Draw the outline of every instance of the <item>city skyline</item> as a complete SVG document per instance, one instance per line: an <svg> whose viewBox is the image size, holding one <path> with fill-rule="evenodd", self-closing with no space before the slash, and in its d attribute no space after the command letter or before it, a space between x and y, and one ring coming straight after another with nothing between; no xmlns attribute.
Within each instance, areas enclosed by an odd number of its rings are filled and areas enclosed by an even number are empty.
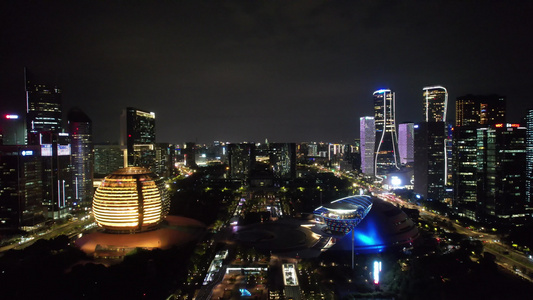
<svg viewBox="0 0 533 300"><path fill-rule="evenodd" d="M278 142L329 141L349 142L358 137L358 118L372 114L372 90L390 88L396 92L397 123L422 121L420 98L422 87L434 85L446 86L449 94L448 121L453 122L455 98L470 94L499 94L507 97L509 122L519 122L525 113L521 107L533 107L533 99L524 87L530 85L533 43L524 38L533 24L529 16L531 3L484 2L482 6L475 3L424 3L409 1L393 4L381 1L362 4L320 1L293 2L284 5L268 2L239 2L213 3L200 1L171 3L77 2L32 3L22 2L0 4L3 42L0 52L5 62L0 68L0 110L7 113L18 109L22 114L24 105L24 67L28 67L42 83L56 85L62 90L63 112L78 105L93 121L95 142L118 142L120 112L126 107L132 106L155 113L158 121L157 134L158 142L180 143L190 141L205 143L220 140L233 142L270 140Z"/></svg>

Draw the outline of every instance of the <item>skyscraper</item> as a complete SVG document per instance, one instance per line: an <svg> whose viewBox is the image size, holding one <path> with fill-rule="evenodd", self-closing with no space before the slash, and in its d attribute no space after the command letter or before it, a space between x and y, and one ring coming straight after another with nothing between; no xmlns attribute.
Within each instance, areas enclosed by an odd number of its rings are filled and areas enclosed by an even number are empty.
<svg viewBox="0 0 533 300"><path fill-rule="evenodd" d="M424 108L424 116L426 122L446 122L446 118L448 99L448 94L446 88L439 86L432 86L423 88Z"/></svg>
<svg viewBox="0 0 533 300"><path fill-rule="evenodd" d="M46 220L46 211L42 205L43 193L43 173L42 160L40 154L40 146L36 145L5 145L0 147L0 228L19 229L32 230L37 224L42 223Z"/></svg>
<svg viewBox="0 0 533 300"><path fill-rule="evenodd" d="M115 144L114 145L106 144L95 144L94 147L94 171L95 177L102 178L111 173L123 167L124 167L124 152L119 145Z"/></svg>
<svg viewBox="0 0 533 300"><path fill-rule="evenodd" d="M34 81L25 69L26 103L27 110L26 121L28 144L41 144L41 135L45 134L49 135L61 132L62 126L62 106L61 91L58 87L41 83L34 82Z"/></svg>
<svg viewBox="0 0 533 300"><path fill-rule="evenodd" d="M89 117L82 111L78 108L72 108L68 114L68 126L71 137L71 154L72 158L74 197L74 208L88 209L92 206L93 188L94 156L94 150L92 138L92 123Z"/></svg>
<svg viewBox="0 0 533 300"><path fill-rule="evenodd" d="M374 117L376 132L376 139L374 171L377 177L384 175L391 171L399 169L399 154L397 146L397 137L395 119L395 93L388 89L381 89L373 93L374 101Z"/></svg>
<svg viewBox="0 0 533 300"><path fill-rule="evenodd" d="M121 145L125 148L127 155L125 155L126 163L125 161L125 166L139 166L148 168L153 172L155 172L155 144L156 140L155 129L155 113L141 110L135 108L129 107L124 110L121 119L122 124Z"/></svg>
<svg viewBox="0 0 533 300"><path fill-rule="evenodd" d="M529 109L527 112L526 119L526 170L526 202L528 206L528 209L533 209L533 203L532 205L533 195L533 109Z"/></svg>
<svg viewBox="0 0 533 300"><path fill-rule="evenodd" d="M405 165L414 161L414 123L407 122L409 123L405 123L399 124L398 133L398 146L401 165Z"/></svg>
<svg viewBox="0 0 533 300"><path fill-rule="evenodd" d="M22 145L26 144L26 129L24 119L22 116L15 114L4 114L0 116L0 145Z"/></svg>
<svg viewBox="0 0 533 300"><path fill-rule="evenodd" d="M425 121L421 122L415 126L415 152L414 177L415 181L414 186L415 192L422 195L429 201L434 201L443 202L446 198L446 188L448 181L448 170L447 133L446 120L448 96L447 91L444 87L440 86L423 87L423 113Z"/></svg>
<svg viewBox="0 0 533 300"><path fill-rule="evenodd" d="M443 121L439 122L422 122L415 125L414 153L414 191L419 194L423 195L428 201L444 202L447 180L446 147L446 133Z"/></svg>
<svg viewBox="0 0 533 300"><path fill-rule="evenodd" d="M477 209L478 219L496 224L506 223L512 225L524 224L527 219L526 184L525 168L526 160L526 128L516 124L497 124L477 129Z"/></svg>
<svg viewBox="0 0 533 300"><path fill-rule="evenodd" d="M274 178L279 179L285 179L287 180L296 178L296 143L269 143L269 157L270 163L272 167Z"/></svg>
<svg viewBox="0 0 533 300"><path fill-rule="evenodd" d="M477 175L478 170L477 166L478 162L477 151L478 142L477 133L477 128L486 128L491 125L502 124L506 124L506 101L505 97L494 95L483 96L467 95L466 96L458 97L456 103L456 125L453 131L453 174L454 206L458 209L459 215L474 220L478 219L479 213Z"/></svg>
<svg viewBox="0 0 533 300"><path fill-rule="evenodd" d="M366 176L374 176L375 135L376 133L374 120L373 116L360 117L360 125L361 159L361 172Z"/></svg>

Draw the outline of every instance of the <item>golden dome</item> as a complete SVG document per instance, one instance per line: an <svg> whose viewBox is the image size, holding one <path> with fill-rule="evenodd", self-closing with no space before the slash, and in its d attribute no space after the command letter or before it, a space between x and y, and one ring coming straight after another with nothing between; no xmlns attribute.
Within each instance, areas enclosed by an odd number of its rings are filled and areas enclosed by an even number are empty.
<svg viewBox="0 0 533 300"><path fill-rule="evenodd" d="M148 230L158 225L162 220L166 212L165 200L163 196L161 184L155 179L155 175L145 168L137 167L127 167L116 171L105 178L94 194L93 203L93 211L95 219L98 225L112 231L143 231Z"/></svg>

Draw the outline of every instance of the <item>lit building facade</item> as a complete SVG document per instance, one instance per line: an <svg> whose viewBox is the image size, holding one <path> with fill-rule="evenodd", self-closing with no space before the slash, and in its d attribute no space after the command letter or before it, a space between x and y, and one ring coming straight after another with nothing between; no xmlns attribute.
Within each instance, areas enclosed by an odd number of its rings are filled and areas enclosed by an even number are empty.
<svg viewBox="0 0 533 300"><path fill-rule="evenodd" d="M403 123L399 124L398 133L398 146L400 157L400 162L403 166L414 162L414 123Z"/></svg>
<svg viewBox="0 0 533 300"><path fill-rule="evenodd" d="M124 152L119 144L94 144L94 176L98 178L102 178L116 170L123 168L124 164Z"/></svg>
<svg viewBox="0 0 533 300"><path fill-rule="evenodd" d="M59 219L65 218L69 214L73 207L74 199L73 179L72 175L70 135L67 133L59 133L49 136L45 135L41 137L41 152L43 168L43 184L44 188L43 201L43 205L48 208L48 218Z"/></svg>
<svg viewBox="0 0 533 300"><path fill-rule="evenodd" d="M269 160L272 167L274 178L279 179L292 179L296 178L296 143L269 143Z"/></svg>
<svg viewBox="0 0 533 300"><path fill-rule="evenodd" d="M121 118L122 127L121 144L126 150L125 160L126 158L125 166L140 166L148 168L153 171L155 171L155 148L156 138L155 117L155 113L142 110L131 107L127 107L123 112Z"/></svg>
<svg viewBox="0 0 533 300"><path fill-rule="evenodd" d="M374 168L376 177L380 177L394 170L399 170L399 153L397 143L398 143L395 120L395 93L388 89L383 89L374 92L374 117L376 133Z"/></svg>
<svg viewBox="0 0 533 300"><path fill-rule="evenodd" d="M360 138L361 168L361 172L366 176L374 176L374 166L375 144L375 140L376 134L374 117L370 116L360 117Z"/></svg>
<svg viewBox="0 0 533 300"><path fill-rule="evenodd" d="M323 220L326 225L326 230L334 234L345 235L356 227L366 216L372 207L373 201L371 197L366 195L359 196L355 196L339 199L331 202L318 208L313 213Z"/></svg>
<svg viewBox="0 0 533 300"><path fill-rule="evenodd" d="M255 144L251 143L244 143L242 144L228 144L228 160L230 171L230 177L233 179L239 179L243 180L248 181L251 172L254 168L256 159L255 148Z"/></svg>
<svg viewBox="0 0 533 300"><path fill-rule="evenodd" d="M26 129L24 120L23 116L16 114L11 114L2 114L0 117L0 145L26 145Z"/></svg>
<svg viewBox="0 0 533 300"><path fill-rule="evenodd" d="M506 223L514 225L525 224L528 216L528 204L526 198L526 128L516 124L496 124L486 128L477 128L477 187L478 219L498 225Z"/></svg>
<svg viewBox="0 0 533 300"><path fill-rule="evenodd" d="M415 134L414 145L414 191L422 196L429 201L433 201L444 202L445 196L447 181L447 171L448 169L446 157L446 146L445 142L447 137L445 127L445 122L423 122L416 124L414 130Z"/></svg>
<svg viewBox="0 0 533 300"><path fill-rule="evenodd" d="M26 108L26 124L28 144L41 144L41 134L53 134L61 132L62 128L62 105L61 90L55 86L34 82L25 69Z"/></svg>
<svg viewBox="0 0 533 300"><path fill-rule="evenodd" d="M456 125L453 130L453 204L460 216L469 218L476 221L480 215L478 201L478 158L477 154L478 150L478 139L477 134L479 128L487 128L492 125L501 124L506 124L506 101L505 97L497 95L480 96L478 95L465 95L467 96L458 97L456 103Z"/></svg>
<svg viewBox="0 0 533 300"><path fill-rule="evenodd" d="M439 86L431 86L423 88L424 108L424 112L425 122L446 122L446 117L448 101L448 94L446 88Z"/></svg>
<svg viewBox="0 0 533 300"><path fill-rule="evenodd" d="M46 219L46 209L42 206L43 190L43 169L41 157L41 148L37 145L5 145L0 147L0 228L31 230L36 226L43 223Z"/></svg>
<svg viewBox="0 0 533 300"><path fill-rule="evenodd" d="M69 131L71 136L71 147L72 169L74 196L73 209L89 209L92 201L93 191L94 154L92 135L92 121L84 112L77 108L74 108L69 111L67 118Z"/></svg>
<svg viewBox="0 0 533 300"><path fill-rule="evenodd" d="M448 134L446 120L448 100L448 94L446 88L439 86L423 87L423 111L424 121L416 125L415 134L415 149L414 186L415 192L423 196L429 201L447 202L451 205L449 197L446 193L448 182Z"/></svg>
<svg viewBox="0 0 533 300"><path fill-rule="evenodd" d="M526 177L526 198L527 206L529 210L533 210L533 206L532 202L533 198L533 109L528 109L526 117Z"/></svg>
<svg viewBox="0 0 533 300"><path fill-rule="evenodd" d="M163 191L164 188L161 180L157 178L155 174L151 173L148 169L139 167L129 167L120 169L107 176L95 192L93 202L93 211L96 223L107 230L115 232L140 232L154 229L164 218L168 212L168 202Z"/></svg>

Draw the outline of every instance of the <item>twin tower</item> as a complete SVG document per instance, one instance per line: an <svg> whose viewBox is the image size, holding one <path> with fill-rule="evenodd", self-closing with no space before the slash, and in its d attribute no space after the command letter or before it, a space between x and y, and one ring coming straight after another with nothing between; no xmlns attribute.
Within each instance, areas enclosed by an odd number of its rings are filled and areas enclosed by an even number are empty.
<svg viewBox="0 0 533 300"><path fill-rule="evenodd" d="M379 178L400 168L400 155L401 151L398 147L398 137L395 116L396 105L395 98L395 93L389 89L381 89L373 92L374 108L374 117L361 117L361 124L362 170L365 175L374 175ZM448 95L446 89L441 86L431 86L423 88L425 122L446 122L446 115Z"/></svg>

